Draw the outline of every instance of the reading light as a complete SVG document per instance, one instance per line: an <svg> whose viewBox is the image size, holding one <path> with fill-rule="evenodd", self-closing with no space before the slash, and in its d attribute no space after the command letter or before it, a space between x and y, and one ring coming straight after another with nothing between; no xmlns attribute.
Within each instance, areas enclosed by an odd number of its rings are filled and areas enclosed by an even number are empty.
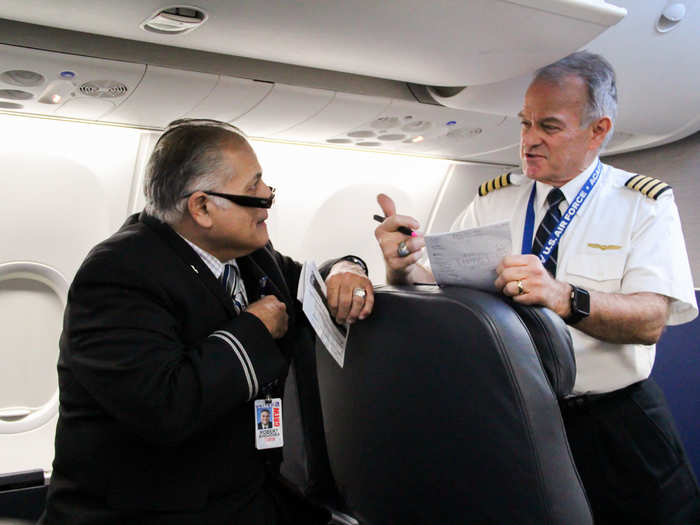
<svg viewBox="0 0 700 525"><path fill-rule="evenodd" d="M55 80L50 82L38 99L38 103L51 104L59 104L71 94L75 86L69 80Z"/></svg>

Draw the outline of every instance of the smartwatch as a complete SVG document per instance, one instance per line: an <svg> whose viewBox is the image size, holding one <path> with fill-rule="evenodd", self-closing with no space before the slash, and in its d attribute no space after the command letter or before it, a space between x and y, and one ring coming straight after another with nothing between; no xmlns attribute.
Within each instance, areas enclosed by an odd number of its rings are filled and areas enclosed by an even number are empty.
<svg viewBox="0 0 700 525"><path fill-rule="evenodd" d="M565 320L566 324L573 325L590 315L590 296L588 291L570 284L572 290L570 296L571 313Z"/></svg>

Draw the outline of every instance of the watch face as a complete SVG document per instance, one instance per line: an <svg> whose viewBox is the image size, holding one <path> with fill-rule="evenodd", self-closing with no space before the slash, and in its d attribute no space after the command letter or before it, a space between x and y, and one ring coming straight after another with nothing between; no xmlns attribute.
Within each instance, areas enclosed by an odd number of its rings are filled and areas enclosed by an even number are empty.
<svg viewBox="0 0 700 525"><path fill-rule="evenodd" d="M572 308L577 314L587 316L590 312L590 297L589 293L585 290L580 288L574 287L573 291L572 304Z"/></svg>

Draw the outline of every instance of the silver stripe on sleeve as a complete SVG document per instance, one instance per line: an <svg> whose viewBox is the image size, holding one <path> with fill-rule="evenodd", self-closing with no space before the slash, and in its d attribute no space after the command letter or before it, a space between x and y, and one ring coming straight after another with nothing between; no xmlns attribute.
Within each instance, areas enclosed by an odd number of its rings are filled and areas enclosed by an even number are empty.
<svg viewBox="0 0 700 525"><path fill-rule="evenodd" d="M256 373L251 361L248 355L243 346L240 342L234 335L229 332L222 330L220 330L214 333L222 334L230 339L238 348L246 362L249 368L250 375L252 378L254 390L252 397L257 396L259 391L259 385Z"/></svg>
<svg viewBox="0 0 700 525"><path fill-rule="evenodd" d="M233 350L235 354L239 360L248 384L249 392L249 396L248 401L253 398L253 389L250 374L246 364L244 360L240 354L238 350L231 341L224 336L217 333L213 333L210 337L215 337L220 339L227 343Z"/></svg>

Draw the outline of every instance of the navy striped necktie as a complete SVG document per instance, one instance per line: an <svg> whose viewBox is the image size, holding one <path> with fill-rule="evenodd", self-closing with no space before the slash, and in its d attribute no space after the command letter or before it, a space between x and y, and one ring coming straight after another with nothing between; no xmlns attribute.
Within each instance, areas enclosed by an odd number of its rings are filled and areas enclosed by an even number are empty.
<svg viewBox="0 0 700 525"><path fill-rule="evenodd" d="M546 197L548 209L539 226L533 243L532 252L535 255L539 255L542 250L543 246L547 241L551 233L557 226L561 218L561 213L559 209L559 205L565 198L561 190L557 188L553 188ZM556 269L558 253L558 242L544 266L553 277L556 277Z"/></svg>
<svg viewBox="0 0 700 525"><path fill-rule="evenodd" d="M247 305L242 286L242 280L237 266L230 264L225 264L224 270L221 275L221 282L225 287L227 295L231 296L234 304L234 308L238 314L245 310Z"/></svg>

